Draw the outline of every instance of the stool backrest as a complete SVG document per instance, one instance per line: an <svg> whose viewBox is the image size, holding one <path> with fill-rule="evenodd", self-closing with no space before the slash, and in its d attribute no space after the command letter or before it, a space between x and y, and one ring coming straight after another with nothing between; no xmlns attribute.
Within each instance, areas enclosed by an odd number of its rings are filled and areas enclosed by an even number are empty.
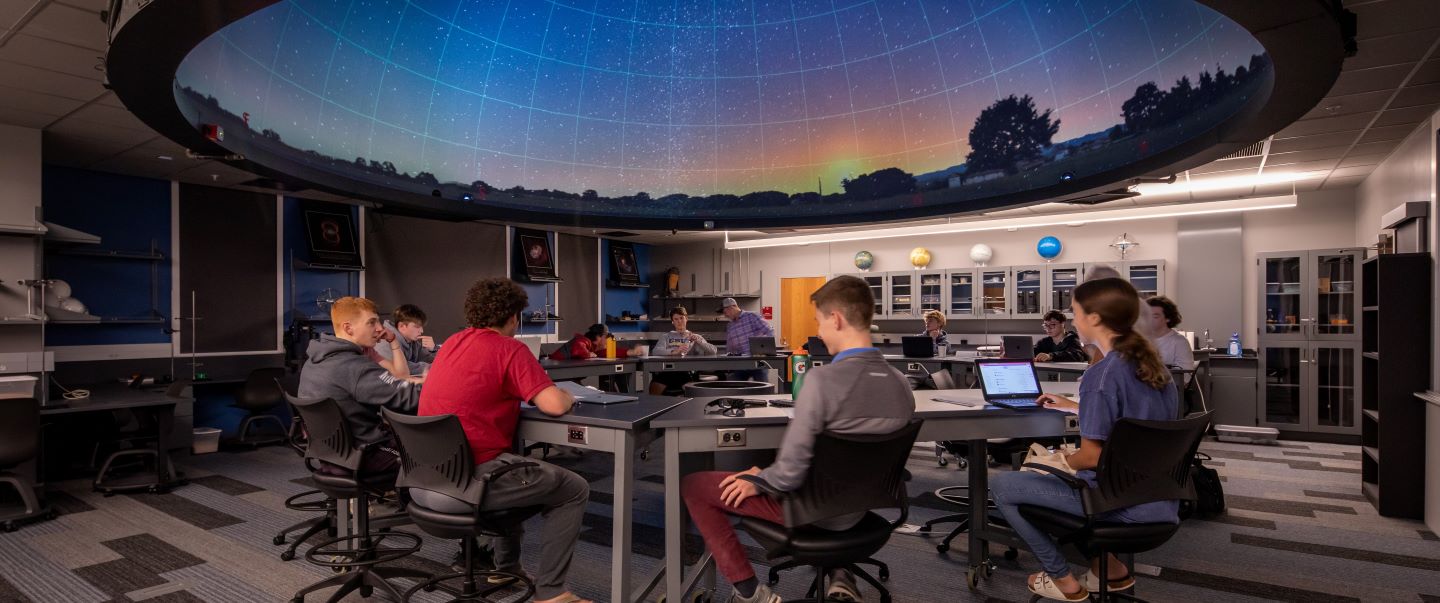
<svg viewBox="0 0 1440 603"><path fill-rule="evenodd" d="M309 436L304 458L326 462L352 471L359 468L362 458L362 451L356 446L349 425L339 404L331 398L301 398L284 393L285 400L298 411L306 426Z"/></svg>
<svg viewBox="0 0 1440 603"><path fill-rule="evenodd" d="M284 368L275 367L256 369L250 372L236 400L237 404L253 412L267 410L276 406L283 401L282 390L275 386L277 381L287 376Z"/></svg>
<svg viewBox="0 0 1440 603"><path fill-rule="evenodd" d="M35 398L20 398L16 399L0 399L0 467L8 467L16 465L36 457L38 452L40 424L39 403Z"/></svg>
<svg viewBox="0 0 1440 603"><path fill-rule="evenodd" d="M476 505L480 504L483 493L483 482L474 477L474 459L461 423L457 417L450 414L420 417L405 415L382 408L382 413L391 428L401 456L400 470L396 482L397 488L418 488L431 491Z"/></svg>
<svg viewBox="0 0 1440 603"><path fill-rule="evenodd" d="M1194 498L1193 486L1190 479L1190 467L1201 438L1209 424L1209 412L1187 418L1171 421L1124 419L1117 421L1104 445L1095 473L1098 487L1082 490L1082 500L1086 514L1090 516L1149 502Z"/></svg>
<svg viewBox="0 0 1440 603"><path fill-rule="evenodd" d="M902 509L902 520L909 505L905 484L905 466L923 421L916 419L899 430L888 434L866 435L846 435L824 432L816 437L812 463L805 480L798 489L787 494L783 506L786 526L794 528L837 516L879 509Z"/></svg>

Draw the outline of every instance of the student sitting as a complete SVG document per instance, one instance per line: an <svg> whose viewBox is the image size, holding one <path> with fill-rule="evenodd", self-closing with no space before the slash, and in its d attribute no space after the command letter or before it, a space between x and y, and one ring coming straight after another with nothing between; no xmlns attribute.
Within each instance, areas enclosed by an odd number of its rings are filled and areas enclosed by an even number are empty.
<svg viewBox="0 0 1440 603"><path fill-rule="evenodd" d="M1097 345L1104 354L1103 360L1087 369L1078 389L1083 405L1049 393L1040 398L1047 408L1078 409L1081 440L1080 449L1065 458L1078 477L1096 486L1094 471L1113 427L1119 419L1176 420L1180 401L1170 374L1147 339L1133 328L1141 308L1135 289L1120 278L1087 281L1075 289L1072 307L1081 336ZM1070 567L1056 543L1019 513L1019 504L1038 505L1077 515L1084 515L1079 493L1054 475L1030 472L1005 472L993 476L990 491L1002 515L1038 558L1044 571L1028 576L1027 587L1036 595L1062 601L1084 601L1098 586L1098 559L1094 560L1082 583L1071 575ZM1162 501L1138 505L1113 512L1105 520L1127 523L1178 522L1178 501ZM1108 589L1113 591L1131 589L1135 582L1128 569L1112 556L1108 561Z"/></svg>
<svg viewBox="0 0 1440 603"><path fill-rule="evenodd" d="M400 413L414 414L421 387L402 378L398 378L366 356L365 349L374 347L387 332L381 327L373 302L365 298L345 297L334 302L330 311L335 335L324 334L309 343L306 362L301 369L298 395L303 398L331 398L340 405L356 441L361 444L389 442L390 436L382 430L379 408L384 407ZM390 447L382 445L368 448L361 464L361 472L380 473L397 469L399 460L398 452Z"/></svg>
<svg viewBox="0 0 1440 603"><path fill-rule="evenodd" d="M1147 299L1143 324L1148 326L1147 336L1155 347L1165 365L1190 370L1194 365L1194 357L1192 348L1188 339L1174 329L1182 320L1178 307L1172 300L1163 296L1155 296Z"/></svg>
<svg viewBox="0 0 1440 603"><path fill-rule="evenodd" d="M819 335L834 356L830 363L811 370L795 404L793 418L784 434L776 462L763 470L755 466L739 474L704 472L690 474L682 480L681 492L690 513L710 550L721 573L734 584L734 602L778 603L782 600L766 585L760 584L731 523L731 515L749 516L783 524L781 503L767 495L759 494L756 486L735 476L757 475L779 490L788 492L801 486L809 470L816 436L825 431L842 434L887 434L906 426L914 412L914 400L905 376L888 364L879 350L871 346L870 326L874 305L872 293L863 279L844 275L828 282L811 296L819 326ZM849 571L832 571L826 599L858 602L859 594ZM852 528L864 514L840 516L814 525L819 529L842 530Z"/></svg>
<svg viewBox="0 0 1440 603"><path fill-rule="evenodd" d="M943 313L933 309L924 311L924 329L919 335L931 337L935 353L939 354L939 347L948 345L948 335L944 329L946 323L946 319Z"/></svg>
<svg viewBox="0 0 1440 603"><path fill-rule="evenodd" d="M593 324L585 333L575 333L568 342L550 354L549 359L554 360L580 360L594 358L600 355L606 340L609 336L608 329L604 324Z"/></svg>
<svg viewBox="0 0 1440 603"><path fill-rule="evenodd" d="M718 352L717 347L709 342L700 334L688 331L688 311L683 305L671 309L670 318L674 329L658 338L654 355L661 356L714 355ZM696 379L694 372L676 371L655 373L648 390L654 395L663 395L667 389L677 389Z"/></svg>
<svg viewBox="0 0 1440 603"><path fill-rule="evenodd" d="M424 327L427 320L426 314L416 306L411 304L403 304L392 311L392 321L384 321L384 327L398 345L400 354L408 363L409 374L418 376L426 373L435 355L435 343L432 337L424 335ZM384 358L392 361L396 356L391 346L379 346L376 351Z"/></svg>
<svg viewBox="0 0 1440 603"><path fill-rule="evenodd" d="M1042 327L1046 335L1034 344L1034 361L1039 362L1085 362L1090 358L1084 349L1076 332L1065 328L1067 319L1063 313L1057 310L1051 310L1043 316Z"/></svg>
<svg viewBox="0 0 1440 603"><path fill-rule="evenodd" d="M459 418L474 457L476 475L484 475L506 465L526 461L536 463L539 467L515 470L487 483L484 510L543 505L540 568L534 579L536 603L589 603L567 591L565 584L589 495L589 484L577 474L541 460L512 455L521 403L529 400L543 413L558 417L572 410L575 398L555 386L525 344L513 338L528 297L522 288L508 279L493 278L476 282L468 291L465 306L467 328L450 337L435 358L419 407L420 416L452 414ZM520 572L521 530L509 536L494 539L496 567L505 571ZM442 512L461 513L472 510L468 504L433 492L411 488L410 495L417 504Z"/></svg>

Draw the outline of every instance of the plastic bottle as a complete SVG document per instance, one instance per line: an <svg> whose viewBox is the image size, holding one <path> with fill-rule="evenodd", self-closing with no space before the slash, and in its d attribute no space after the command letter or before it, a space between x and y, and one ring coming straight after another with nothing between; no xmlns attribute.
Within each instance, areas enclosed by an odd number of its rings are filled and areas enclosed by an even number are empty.
<svg viewBox="0 0 1440 603"><path fill-rule="evenodd" d="M792 400L797 399L804 384L805 375L808 370L810 362L810 357L807 352L798 349L788 358L791 386Z"/></svg>
<svg viewBox="0 0 1440 603"><path fill-rule="evenodd" d="M1239 333L1233 333L1229 343L1227 352L1231 356L1239 357L1242 353Z"/></svg>
<svg viewBox="0 0 1440 603"><path fill-rule="evenodd" d="M610 359L616 358L617 350L617 341L612 335L611 337L607 337L605 347L605 358Z"/></svg>
<svg viewBox="0 0 1440 603"><path fill-rule="evenodd" d="M1209 329L1205 329L1203 336L1204 345L1206 350L1213 351L1215 349L1213 345L1214 342Z"/></svg>

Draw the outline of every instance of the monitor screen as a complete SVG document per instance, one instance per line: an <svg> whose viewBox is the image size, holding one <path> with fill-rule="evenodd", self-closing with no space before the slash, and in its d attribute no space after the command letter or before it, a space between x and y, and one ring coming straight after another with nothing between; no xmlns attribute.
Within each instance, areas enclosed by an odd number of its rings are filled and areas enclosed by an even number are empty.
<svg viewBox="0 0 1440 603"><path fill-rule="evenodd" d="M985 396L1037 396L1041 393L1031 361L1016 361L1014 362L983 362L976 365L980 375Z"/></svg>
<svg viewBox="0 0 1440 603"><path fill-rule="evenodd" d="M315 209L308 209L304 211L311 263L359 264L359 255L350 214L348 208L337 211L327 211Z"/></svg>

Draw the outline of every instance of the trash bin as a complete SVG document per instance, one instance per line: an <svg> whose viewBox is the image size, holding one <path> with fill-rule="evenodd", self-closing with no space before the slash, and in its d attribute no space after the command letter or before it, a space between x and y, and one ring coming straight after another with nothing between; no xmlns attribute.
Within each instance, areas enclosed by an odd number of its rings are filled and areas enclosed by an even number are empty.
<svg viewBox="0 0 1440 603"><path fill-rule="evenodd" d="M700 381L688 383L684 386L684 392L687 397L707 397L753 395L776 394L776 388L774 384L755 381L725 381Z"/></svg>
<svg viewBox="0 0 1440 603"><path fill-rule="evenodd" d="M197 427L193 429L193 435L192 452L197 455L217 452L221 436L221 430L217 428L205 427Z"/></svg>

